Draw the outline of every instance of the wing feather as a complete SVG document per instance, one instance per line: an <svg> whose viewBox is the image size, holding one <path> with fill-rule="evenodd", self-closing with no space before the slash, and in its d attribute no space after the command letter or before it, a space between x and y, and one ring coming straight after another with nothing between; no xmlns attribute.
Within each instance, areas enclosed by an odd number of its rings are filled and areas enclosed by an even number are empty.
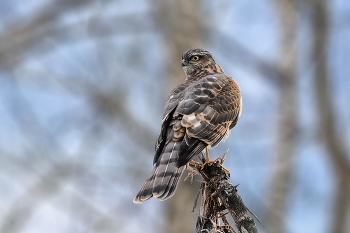
<svg viewBox="0 0 350 233"><path fill-rule="evenodd" d="M186 135L187 135L194 140L196 139L204 142L209 145L215 145L221 141L228 134L230 129L236 124L242 107L240 90L238 84L230 77L224 74L218 75L209 75L192 84L186 91L183 98L179 103L174 113L183 115L181 123L186 129ZM187 160L186 156L183 160Z"/></svg>

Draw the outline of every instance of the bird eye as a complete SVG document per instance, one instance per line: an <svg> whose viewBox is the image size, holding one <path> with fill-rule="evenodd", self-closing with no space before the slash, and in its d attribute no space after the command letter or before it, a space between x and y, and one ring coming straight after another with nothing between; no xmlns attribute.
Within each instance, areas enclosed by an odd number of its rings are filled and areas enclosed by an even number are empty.
<svg viewBox="0 0 350 233"><path fill-rule="evenodd" d="M198 61L199 60L199 56L192 56L191 59L193 61Z"/></svg>

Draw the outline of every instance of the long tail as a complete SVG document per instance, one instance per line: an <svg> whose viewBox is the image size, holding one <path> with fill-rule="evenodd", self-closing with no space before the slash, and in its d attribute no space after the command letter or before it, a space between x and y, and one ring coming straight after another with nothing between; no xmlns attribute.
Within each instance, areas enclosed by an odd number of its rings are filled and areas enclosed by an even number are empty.
<svg viewBox="0 0 350 233"><path fill-rule="evenodd" d="M141 203L148 200L153 196L160 200L164 200L174 195L177 186L184 169L184 165L178 168L176 165L178 158L178 154L181 142L177 141L178 142L170 141L165 147L159 161L155 165L152 171L150 176L132 202L137 203Z"/></svg>

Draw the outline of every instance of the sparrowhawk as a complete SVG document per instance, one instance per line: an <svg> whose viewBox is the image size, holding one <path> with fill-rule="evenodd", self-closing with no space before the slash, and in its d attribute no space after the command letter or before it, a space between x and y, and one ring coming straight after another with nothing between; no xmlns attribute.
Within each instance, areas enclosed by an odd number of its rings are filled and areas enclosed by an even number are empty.
<svg viewBox="0 0 350 233"><path fill-rule="evenodd" d="M215 146L229 135L230 130L235 126L242 111L242 99L239 86L234 79L227 75L223 70L215 61L212 55L206 50L196 48L187 50L182 56L182 66L186 76L185 81L179 84L170 94L164 108L161 128L159 136L155 146L154 167L150 176L134 199L134 203L141 203L148 200L153 196L158 199L164 200L174 195L177 185L186 165L192 158L200 153L208 146Z"/></svg>

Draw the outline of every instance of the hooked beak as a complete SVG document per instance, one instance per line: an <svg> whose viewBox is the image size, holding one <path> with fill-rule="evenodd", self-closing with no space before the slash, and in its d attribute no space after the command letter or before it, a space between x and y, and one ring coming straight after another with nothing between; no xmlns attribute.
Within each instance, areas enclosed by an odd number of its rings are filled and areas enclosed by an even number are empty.
<svg viewBox="0 0 350 233"><path fill-rule="evenodd" d="M185 59L182 59L181 66L183 67L187 65L187 63Z"/></svg>

